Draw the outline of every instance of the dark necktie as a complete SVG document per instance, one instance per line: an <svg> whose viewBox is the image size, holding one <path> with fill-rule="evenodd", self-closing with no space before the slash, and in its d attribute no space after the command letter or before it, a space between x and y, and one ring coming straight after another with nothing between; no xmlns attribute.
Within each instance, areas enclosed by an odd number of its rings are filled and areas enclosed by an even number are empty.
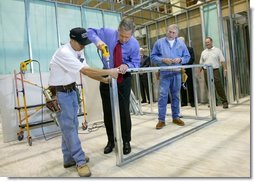
<svg viewBox="0 0 255 182"><path fill-rule="evenodd" d="M114 49L114 66L115 68L120 66L122 63L122 56L121 43L118 42ZM121 74L119 74L117 79L117 83L122 83L123 79L123 75Z"/></svg>

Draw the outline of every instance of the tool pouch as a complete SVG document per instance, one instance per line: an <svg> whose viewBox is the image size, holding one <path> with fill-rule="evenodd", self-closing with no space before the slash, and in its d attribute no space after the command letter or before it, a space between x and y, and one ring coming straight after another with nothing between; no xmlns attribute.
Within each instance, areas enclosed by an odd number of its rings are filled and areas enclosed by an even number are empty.
<svg viewBox="0 0 255 182"><path fill-rule="evenodd" d="M61 110L58 103L57 98L55 98L46 102L46 107L53 112L60 112Z"/></svg>
<svg viewBox="0 0 255 182"><path fill-rule="evenodd" d="M56 94L56 90L55 87L51 86L48 87L48 88L44 90L44 94L46 98L46 106L50 111L55 112L60 112L61 110L60 106L59 106Z"/></svg>

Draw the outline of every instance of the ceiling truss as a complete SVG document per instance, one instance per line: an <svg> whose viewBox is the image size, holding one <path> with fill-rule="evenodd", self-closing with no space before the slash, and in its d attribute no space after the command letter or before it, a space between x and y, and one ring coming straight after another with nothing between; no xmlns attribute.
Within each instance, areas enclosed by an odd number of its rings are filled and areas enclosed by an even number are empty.
<svg viewBox="0 0 255 182"><path fill-rule="evenodd" d="M138 28L142 28L146 26L163 20L169 17L172 17L182 13L184 13L198 7L205 3L211 2L213 0L204 0L200 1L196 0L51 0L53 1L69 3L74 4L96 8L106 10L115 11L121 13L123 17L128 17L133 18L136 25L138 25Z"/></svg>

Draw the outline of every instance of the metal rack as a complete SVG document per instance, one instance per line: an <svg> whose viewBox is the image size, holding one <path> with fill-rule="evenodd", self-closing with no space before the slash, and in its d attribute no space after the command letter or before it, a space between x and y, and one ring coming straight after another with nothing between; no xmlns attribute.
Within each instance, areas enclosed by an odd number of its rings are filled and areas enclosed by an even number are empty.
<svg viewBox="0 0 255 182"><path fill-rule="evenodd" d="M18 139L19 141L23 140L24 136L24 133L23 128L25 128L27 132L27 137L28 143L31 147L32 145L32 138L30 134L30 129L29 118L28 109L31 108L36 107L38 106L38 110L37 108L36 111L40 110L43 106L40 105L34 106L27 106L25 91L23 75L22 70L19 70L21 71L17 73L15 69L14 71L15 87L16 91L16 95L17 107L14 108L18 110L19 126L19 132L17 133ZM22 81L21 82L21 90L19 90L18 85L18 80ZM20 95L21 92L22 94L23 106L21 106ZM24 110L24 117L22 117L22 113ZM25 121L25 124L22 123Z"/></svg>
<svg viewBox="0 0 255 182"><path fill-rule="evenodd" d="M116 166L121 166L126 164L141 157L150 153L158 149L170 144L203 128L217 121L216 114L215 92L214 83L213 73L213 69L211 65L186 65L184 66L174 66L158 67L136 68L128 69L129 72L134 73L138 73L155 72L159 71L186 68L200 68L204 66L207 67L207 75L209 100L210 110L210 116L205 118L197 117L197 104L198 106L197 100L196 87L195 80L193 75L193 79L195 98L195 106L196 120L204 121L204 123L198 125L190 129L156 144L141 151L133 154L125 158L123 157L122 143L121 132L119 108L118 105L119 105L116 79L112 79L112 81L109 85L110 89L111 103L112 113L113 119L115 148L116 162Z"/></svg>

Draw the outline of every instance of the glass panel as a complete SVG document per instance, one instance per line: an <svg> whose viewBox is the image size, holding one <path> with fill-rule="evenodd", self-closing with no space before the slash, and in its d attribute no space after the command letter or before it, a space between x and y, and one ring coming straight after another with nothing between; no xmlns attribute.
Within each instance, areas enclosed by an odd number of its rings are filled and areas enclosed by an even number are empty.
<svg viewBox="0 0 255 182"><path fill-rule="evenodd" d="M110 28L117 29L120 21L121 21L121 18L120 14L118 14L110 12L104 12L104 19L105 27ZM109 21L110 20L112 21Z"/></svg>
<svg viewBox="0 0 255 182"><path fill-rule="evenodd" d="M39 61L41 66L41 71L48 71L49 67L49 63L53 54L58 47L57 33L56 24L55 7L54 3L35 0L31 0L29 6L30 4L30 15L29 22L31 39L32 55L33 59L35 59ZM38 67L34 65L34 70L38 72Z"/></svg>
<svg viewBox="0 0 255 182"><path fill-rule="evenodd" d="M102 13L100 10L90 9L84 8L84 24L82 24L81 9L79 6L75 6L63 4L57 4L58 22L59 36L57 33L55 3L51 2L34 0L27 1L21 0L14 0L10 1L0 1L0 74L5 74L12 73L14 69L19 69L19 63L30 58L37 60L40 62L42 72L48 72L48 66L53 54L58 47L58 36L60 39L60 43L65 43L69 41L69 32L71 28L84 25L86 28L90 27L99 28L104 27L104 23ZM86 47L85 52L88 63L91 67L102 68L102 63L98 55L95 45L91 44ZM107 27L117 28L120 18L120 14L117 13L105 12L105 20L109 18L113 21L105 21ZM31 39L31 52L29 55L28 32L26 25L25 8L25 2L27 2L29 8L27 12L28 17L29 35ZM34 71L37 72L40 68L34 63Z"/></svg>
<svg viewBox="0 0 255 182"><path fill-rule="evenodd" d="M87 28L100 28L104 26L103 21L102 15L102 11L98 10L88 9L84 8L84 15L85 13L84 20L84 26ZM94 44L90 44L85 47L85 54L87 61L87 62L91 67L98 68L102 68L103 66L102 62L98 54L96 46Z"/></svg>
<svg viewBox="0 0 255 182"><path fill-rule="evenodd" d="M60 39L61 44L65 44L65 43L69 42L70 38L69 37L69 33L71 29L77 27L81 27L81 11L80 7L67 5L62 4L58 4L57 12L58 18L58 25L59 29Z"/></svg>
<svg viewBox="0 0 255 182"><path fill-rule="evenodd" d="M210 4L203 7L204 20L205 24L205 36L210 36L213 40L213 45L219 48L220 48L220 36L218 24L218 20L217 5L215 4Z"/></svg>
<svg viewBox="0 0 255 182"><path fill-rule="evenodd" d="M0 1L0 74L8 74L13 73L13 69L19 70L19 66L22 61L29 59L28 46L27 35L27 31L25 19L25 6L23 1L19 0L14 0L12 1Z"/></svg>

